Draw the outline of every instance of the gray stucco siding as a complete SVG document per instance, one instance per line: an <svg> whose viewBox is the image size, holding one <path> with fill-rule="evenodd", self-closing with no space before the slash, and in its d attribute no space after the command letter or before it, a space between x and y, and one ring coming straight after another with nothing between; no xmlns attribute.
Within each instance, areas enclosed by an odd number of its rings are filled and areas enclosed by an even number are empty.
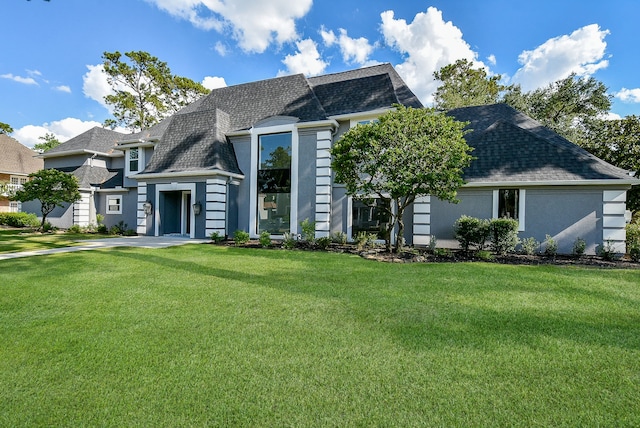
<svg viewBox="0 0 640 428"><path fill-rule="evenodd" d="M315 216L316 186L316 163L317 141L317 130L305 130L299 132L298 157L298 189L297 220L296 225L298 233L301 233L300 222L306 219L313 223Z"/></svg>
<svg viewBox="0 0 640 428"><path fill-rule="evenodd" d="M493 193L492 189L460 189L457 195L458 203L447 202L434 197L431 198L431 235L435 235L438 242L444 244L446 240L454 240L454 224L461 216L465 215L478 218L489 219L492 217L493 204Z"/></svg>
<svg viewBox="0 0 640 428"><path fill-rule="evenodd" d="M251 164L251 139L249 135L245 137L231 139L234 149L240 170L244 173L244 177L237 186L230 186L234 189L229 196L234 199L230 203L230 209L229 216L235 216L233 220L228 220L228 232L231 236L238 229L249 232L250 212L250 203L251 183L255 178Z"/></svg>

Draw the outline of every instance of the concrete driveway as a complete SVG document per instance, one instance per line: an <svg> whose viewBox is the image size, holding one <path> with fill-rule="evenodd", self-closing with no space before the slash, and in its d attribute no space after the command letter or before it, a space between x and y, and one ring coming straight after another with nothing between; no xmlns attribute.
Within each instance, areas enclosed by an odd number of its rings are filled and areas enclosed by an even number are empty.
<svg viewBox="0 0 640 428"><path fill-rule="evenodd" d="M0 260L59 253L91 250L103 248L124 247L159 248L188 244L211 242L210 240L202 239L193 239L172 236L166 237L132 236L131 237L111 238L78 241L80 244L76 246L59 248L0 254Z"/></svg>

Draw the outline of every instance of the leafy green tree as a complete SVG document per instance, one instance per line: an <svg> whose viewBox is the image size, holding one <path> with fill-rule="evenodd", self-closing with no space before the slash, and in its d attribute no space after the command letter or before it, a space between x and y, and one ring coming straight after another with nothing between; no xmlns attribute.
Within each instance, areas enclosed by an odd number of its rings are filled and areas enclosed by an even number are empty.
<svg viewBox="0 0 640 428"><path fill-rule="evenodd" d="M0 123L0 134L9 134L14 132L13 128L9 125L5 123L1 122Z"/></svg>
<svg viewBox="0 0 640 428"><path fill-rule="evenodd" d="M596 156L618 167L635 172L635 177L640 177L640 117L631 115L619 120L601 120L597 119L588 121L586 138L581 143L582 147ZM634 212L640 211L640 186L636 186L627 193L627 207Z"/></svg>
<svg viewBox="0 0 640 428"><path fill-rule="evenodd" d="M119 51L111 53L107 52L103 54L103 64L107 79L115 94L105 96L105 102L114 108L114 119L105 120L105 126L112 127L122 125L134 132L150 127L164 118L209 92L204 86L187 78L173 75L166 62L162 61L146 52L140 51L133 51L125 53L124 59Z"/></svg>
<svg viewBox="0 0 640 428"><path fill-rule="evenodd" d="M15 192L11 199L23 202L34 200L39 200L41 204L42 222L41 220L40 230L44 229L46 218L53 210L57 206L64 206L63 203L73 203L81 199L81 196L78 189L78 182L75 176L60 171L55 169L43 169L29 175L30 180L23 184L23 188Z"/></svg>
<svg viewBox="0 0 640 428"><path fill-rule="evenodd" d="M50 133L46 133L45 135L37 138L44 141L42 143L38 143L34 145L34 150L40 150L45 152L61 144L61 142L56 138L54 134Z"/></svg>
<svg viewBox="0 0 640 428"><path fill-rule="evenodd" d="M611 107L611 95L608 95L606 85L592 77L588 78L580 78L573 72L569 77L530 92L522 92L520 85L510 87L504 96L503 101L520 111L539 121L544 125L578 145L585 136L585 123L608 112Z"/></svg>
<svg viewBox="0 0 640 428"><path fill-rule="evenodd" d="M395 110L382 114L377 122L355 126L345 133L334 145L331 151L336 182L345 184L347 193L355 198L366 199L375 197L392 201L387 209L390 219L385 234L386 249L391 252L391 233L397 226L396 252L402 244L404 231L403 213L419 196L432 195L446 201L456 202L457 189L464 184L462 177L463 169L469 165L472 158L469 153L473 150L465 142L463 129L465 124L432 109L415 109L397 105Z"/></svg>
<svg viewBox="0 0 640 428"><path fill-rule="evenodd" d="M438 88L434 94L435 102L435 107L439 110L447 110L462 107L480 105L493 104L498 102L501 92L508 88L500 84L501 76L497 75L488 77L485 69L481 68L473 69L473 62L464 59L460 59L454 63L443 67L438 71L434 72L434 77L443 83Z"/></svg>

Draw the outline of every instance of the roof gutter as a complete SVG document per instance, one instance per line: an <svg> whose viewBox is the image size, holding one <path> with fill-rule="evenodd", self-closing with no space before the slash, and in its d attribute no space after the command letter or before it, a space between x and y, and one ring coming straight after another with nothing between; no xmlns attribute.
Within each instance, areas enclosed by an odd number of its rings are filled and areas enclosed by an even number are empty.
<svg viewBox="0 0 640 428"><path fill-rule="evenodd" d="M176 172L147 173L140 173L130 176L129 178L137 180L159 179L166 178L193 177L220 176L225 176L233 179L237 179L241 180L245 178L243 174L237 174L226 171L216 169L214 170L186 171Z"/></svg>
<svg viewBox="0 0 640 428"><path fill-rule="evenodd" d="M60 157L74 155L79 155L90 154L95 156L114 157L119 157L123 156L123 153L108 153L91 150L85 149L76 149L78 150L73 150L50 153L46 152L41 154L35 157L46 159L49 158Z"/></svg>
<svg viewBox="0 0 640 428"><path fill-rule="evenodd" d="M622 185L629 186L640 185L640 179L630 178L628 179L610 179L588 180L570 180L548 181L506 181L484 182L468 182L461 187L467 188L484 188L489 187L493 188L500 187L512 188L517 187L546 186L583 186L587 185L596 186L607 186Z"/></svg>

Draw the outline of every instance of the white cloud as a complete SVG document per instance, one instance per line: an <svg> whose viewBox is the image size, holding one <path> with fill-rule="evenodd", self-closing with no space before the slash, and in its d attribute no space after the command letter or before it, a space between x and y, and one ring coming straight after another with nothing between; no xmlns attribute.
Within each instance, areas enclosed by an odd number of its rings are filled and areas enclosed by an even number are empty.
<svg viewBox="0 0 640 428"><path fill-rule="evenodd" d="M72 92L70 87L66 85L61 85L54 88L54 89L61 92L70 93Z"/></svg>
<svg viewBox="0 0 640 428"><path fill-rule="evenodd" d="M221 42L219 41L215 44L214 48L217 53L221 56L223 57L227 55L227 49L225 45Z"/></svg>
<svg viewBox="0 0 640 428"><path fill-rule="evenodd" d="M174 16L187 20L199 28L221 32L229 31L242 49L247 52L263 53L271 43L281 44L296 40L298 37L295 26L295 20L303 17L308 13L312 5L312 0L297 0L293 2L289 0L146 0Z"/></svg>
<svg viewBox="0 0 640 428"><path fill-rule="evenodd" d="M520 84L525 91L536 89L558 80L564 79L574 72L579 76L590 76L598 70L608 66L608 61L604 58L607 44L603 39L609 34L609 30L601 30L597 23L580 28L569 35L564 35L550 39L533 50L522 52L519 56L519 61L522 66L513 77L513 81Z"/></svg>
<svg viewBox="0 0 640 428"><path fill-rule="evenodd" d="M438 88L438 82L432 77L435 71L460 59L466 59L474 62L474 67L486 67L483 63L477 60L477 55L463 38L462 32L451 22L445 22L442 17L442 12L434 7L429 7L425 13L417 13L410 25L403 19L395 19L393 10L386 11L381 14L382 22L381 29L386 43L406 56L405 62L396 66L397 71L408 85L425 105L431 105L433 101L433 92Z"/></svg>
<svg viewBox="0 0 640 428"><path fill-rule="evenodd" d="M202 85L206 88L210 90L225 87L228 85L223 77L206 76L202 81Z"/></svg>
<svg viewBox="0 0 640 428"><path fill-rule="evenodd" d="M31 78L33 77L28 77L16 76L10 73L8 74L4 74L0 75L0 79L1 78L12 80L18 83L26 84L31 85L38 85L38 84L35 79Z"/></svg>
<svg viewBox="0 0 640 428"><path fill-rule="evenodd" d="M495 55L492 54L487 57L487 62L492 65L496 65L497 64L497 60L495 56Z"/></svg>
<svg viewBox="0 0 640 428"><path fill-rule="evenodd" d="M337 43L340 48L344 62L348 64L352 64L355 63L361 65L367 64L369 56L371 55L375 47L366 38L362 37L356 39L349 37L345 29L339 29L339 36L336 36L333 31L326 31L323 27L320 32L322 38L325 45L329 47Z"/></svg>
<svg viewBox="0 0 640 428"><path fill-rule="evenodd" d="M32 148L35 144L44 142L38 138L48 133L53 134L59 141L63 142L80 134L96 126L101 126L100 122L90 121L84 121L74 118L68 118L57 121L49 123L45 123L39 126L35 125L27 125L21 128L15 130L12 136L23 144Z"/></svg>
<svg viewBox="0 0 640 428"><path fill-rule="evenodd" d="M631 89L623 88L613 96L617 98L626 103L640 103L640 88Z"/></svg>
<svg viewBox="0 0 640 428"><path fill-rule="evenodd" d="M310 39L305 39L296 43L298 50L298 52L292 55L287 55L282 62L287 66L287 71L280 71L277 75L294 74L301 73L307 76L315 76L324 72L328 64L327 62L323 61L317 49L316 43Z"/></svg>
<svg viewBox="0 0 640 428"><path fill-rule="evenodd" d="M85 96L98 102L110 112L112 112L111 107L105 102L104 98L106 95L113 94L112 89L107 80L107 76L104 72L103 64L99 64L97 65L87 65L88 71L83 77L83 92Z"/></svg>

